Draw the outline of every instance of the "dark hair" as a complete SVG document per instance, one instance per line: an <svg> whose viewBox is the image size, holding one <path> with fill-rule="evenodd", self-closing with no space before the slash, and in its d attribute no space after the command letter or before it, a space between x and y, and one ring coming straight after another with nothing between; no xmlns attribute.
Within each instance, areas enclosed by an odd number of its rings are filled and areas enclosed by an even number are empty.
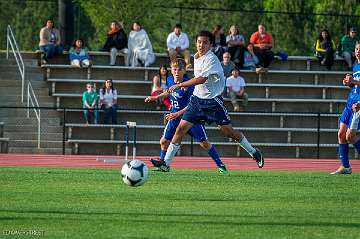
<svg viewBox="0 0 360 239"><path fill-rule="evenodd" d="M322 29L324 30L320 31L319 36L318 38L320 42L324 40L322 36L322 32L326 32L327 34L327 41L330 42L331 42L331 36L328 30L326 29Z"/></svg>
<svg viewBox="0 0 360 239"><path fill-rule="evenodd" d="M51 21L53 25L53 29L54 27L54 21L51 19L47 19L45 23L45 27L46 26L48 21Z"/></svg>
<svg viewBox="0 0 360 239"><path fill-rule="evenodd" d="M182 29L182 25L179 23L178 22L175 26L175 28L179 28Z"/></svg>
<svg viewBox="0 0 360 239"><path fill-rule="evenodd" d="M76 48L76 43L79 39L82 43L82 47L84 47L84 41L80 38L76 39L75 39L72 44L72 47Z"/></svg>
<svg viewBox="0 0 360 239"><path fill-rule="evenodd" d="M216 34L217 35L219 31L223 28L222 25L216 25L212 33L214 36L214 38Z"/></svg>
<svg viewBox="0 0 360 239"><path fill-rule="evenodd" d="M214 39L214 37L212 33L206 30L201 30L203 31L198 32L195 39L196 39L197 42L198 37L207 37L209 40L211 45L212 43L213 45Z"/></svg>
<svg viewBox="0 0 360 239"><path fill-rule="evenodd" d="M110 87L112 92L114 91L113 82L114 81L110 78L109 78L105 80L103 85L102 90L103 94L105 94L106 90L106 81L110 81L112 83Z"/></svg>
<svg viewBox="0 0 360 239"><path fill-rule="evenodd" d="M140 23L135 21L135 23L134 21L131 27L131 30L135 31L134 30L133 25L136 24L140 26L140 29L142 29L142 27Z"/></svg>
<svg viewBox="0 0 360 239"><path fill-rule="evenodd" d="M161 70L162 68L166 69L167 73L166 74L166 79L168 77L169 73L167 65L163 64L165 65L161 65L159 68L159 72L158 73L160 80L161 78Z"/></svg>

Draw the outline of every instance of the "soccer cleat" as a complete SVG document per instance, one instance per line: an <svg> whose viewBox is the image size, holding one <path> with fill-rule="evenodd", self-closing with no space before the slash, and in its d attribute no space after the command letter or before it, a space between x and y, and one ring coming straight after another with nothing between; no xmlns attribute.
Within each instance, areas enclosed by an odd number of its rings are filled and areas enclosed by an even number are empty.
<svg viewBox="0 0 360 239"><path fill-rule="evenodd" d="M159 159L150 159L150 160L154 167L160 167L162 164L163 160Z"/></svg>
<svg viewBox="0 0 360 239"><path fill-rule="evenodd" d="M345 168L347 167L341 166L336 170L336 171L329 173L333 175L338 174L351 174L352 172L352 171L351 167Z"/></svg>
<svg viewBox="0 0 360 239"><path fill-rule="evenodd" d="M159 171L165 172L169 172L170 171L170 167L166 165L165 161L161 160L152 159L150 160L154 167L156 167L160 170Z"/></svg>
<svg viewBox="0 0 360 239"><path fill-rule="evenodd" d="M253 158L256 162L259 168L262 168L264 165L264 159L262 154L260 150L256 148L255 149L256 150L255 152L252 157L253 157Z"/></svg>
<svg viewBox="0 0 360 239"><path fill-rule="evenodd" d="M228 171L225 165L223 164L222 164L218 166L218 170L220 173L221 174L227 174L228 172Z"/></svg>

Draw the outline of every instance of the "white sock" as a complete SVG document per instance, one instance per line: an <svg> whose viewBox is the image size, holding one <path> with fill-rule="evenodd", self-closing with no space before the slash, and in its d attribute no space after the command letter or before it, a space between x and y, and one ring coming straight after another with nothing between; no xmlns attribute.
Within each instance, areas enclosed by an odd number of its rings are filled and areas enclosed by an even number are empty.
<svg viewBox="0 0 360 239"><path fill-rule="evenodd" d="M168 167L171 163L173 159L180 147L180 144L175 144L171 142L168 148L165 156L164 161Z"/></svg>
<svg viewBox="0 0 360 239"><path fill-rule="evenodd" d="M256 151L254 147L252 147L252 146L248 141L244 135L241 140L239 142L240 146L251 156L253 156L253 155Z"/></svg>

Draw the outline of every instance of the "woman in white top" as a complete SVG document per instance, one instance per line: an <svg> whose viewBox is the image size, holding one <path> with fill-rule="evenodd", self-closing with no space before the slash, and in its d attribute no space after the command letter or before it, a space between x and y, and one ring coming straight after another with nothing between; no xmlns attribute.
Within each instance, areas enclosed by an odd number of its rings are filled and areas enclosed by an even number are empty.
<svg viewBox="0 0 360 239"><path fill-rule="evenodd" d="M153 49L151 43L147 34L145 30L141 28L141 26L138 22L134 22L132 26L132 30L129 35L128 41L129 61L129 65L134 67L139 66L144 66L146 67L154 63L155 59L155 54L153 53Z"/></svg>
<svg viewBox="0 0 360 239"><path fill-rule="evenodd" d="M117 124L117 91L113 86L113 84L112 79L106 79L103 88L100 89L100 101L101 109L103 109L105 113L104 124L108 124L110 116L112 117L112 124Z"/></svg>

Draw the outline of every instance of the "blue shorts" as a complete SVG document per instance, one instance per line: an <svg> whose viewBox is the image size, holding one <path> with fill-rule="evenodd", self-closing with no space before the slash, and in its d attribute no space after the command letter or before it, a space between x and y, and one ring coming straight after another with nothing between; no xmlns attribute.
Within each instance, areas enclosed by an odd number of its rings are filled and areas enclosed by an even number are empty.
<svg viewBox="0 0 360 239"><path fill-rule="evenodd" d="M357 114L351 108L347 107L345 107L339 120L340 123L344 123L347 127L348 128L350 128L354 130L359 130L360 128L359 120Z"/></svg>
<svg viewBox="0 0 360 239"><path fill-rule="evenodd" d="M206 123L210 124L214 122L218 125L227 125L231 123L231 121L221 96L218 96L212 99L201 99L193 95L190 100L187 110L183 116L182 120L183 119L194 124L202 124Z"/></svg>
<svg viewBox="0 0 360 239"><path fill-rule="evenodd" d="M187 133L192 137L198 142L202 142L208 140L208 138L206 134L204 126L200 124L194 124ZM168 121L166 125L163 133L163 137L168 140L171 141L175 133L176 129L180 122L181 118L179 116L178 118Z"/></svg>

